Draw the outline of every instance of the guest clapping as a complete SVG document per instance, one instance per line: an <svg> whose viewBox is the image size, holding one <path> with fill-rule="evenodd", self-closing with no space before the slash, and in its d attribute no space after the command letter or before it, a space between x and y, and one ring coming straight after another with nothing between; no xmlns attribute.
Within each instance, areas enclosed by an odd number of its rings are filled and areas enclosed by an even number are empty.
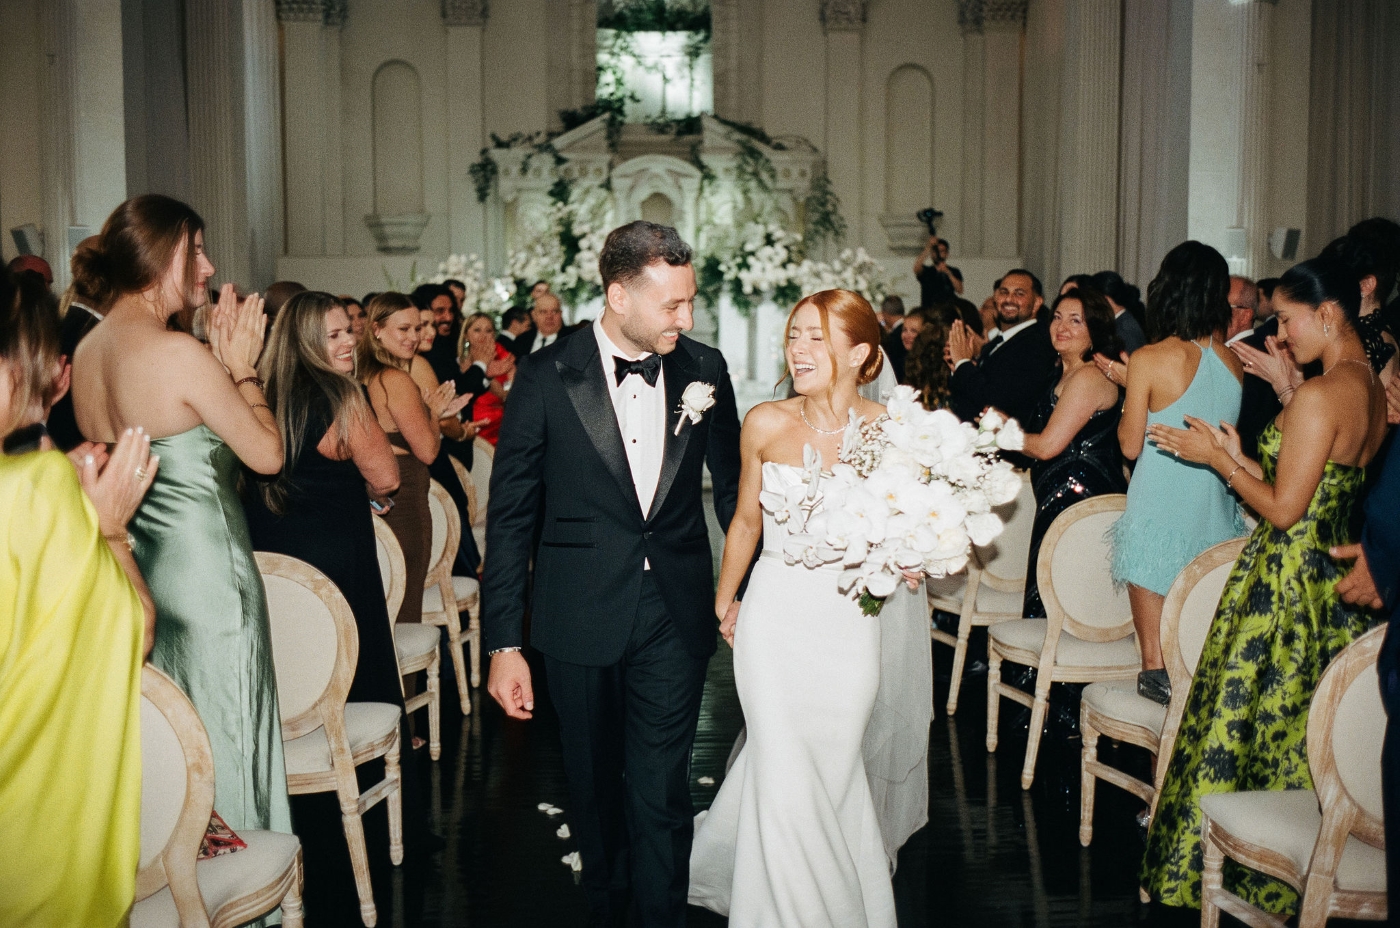
<svg viewBox="0 0 1400 928"><path fill-rule="evenodd" d="M1138 693L1166 705L1170 691L1160 647L1159 628L1164 598L1181 569L1206 548L1243 533L1244 523L1226 481L1209 469L1177 459L1159 447L1143 449L1148 427L1157 424L1179 426L1189 417L1234 426L1240 410L1242 366L1236 355L1224 346L1222 337L1229 323L1228 268L1223 257L1211 247L1189 240L1168 253L1148 290L1148 323L1155 342L1137 351L1127 367L1100 354L1095 358L1104 374L1119 385L1126 371L1126 397L1118 434L1124 456L1139 461L1128 491L1127 510L1114 527L1112 575L1116 583L1126 583L1144 667L1138 681Z"/></svg>
<svg viewBox="0 0 1400 928"><path fill-rule="evenodd" d="M1384 439L1386 400L1361 339L1360 289L1345 267L1324 258L1296 265L1281 278L1274 295L1280 338L1301 363L1320 362L1324 373L1299 385L1292 401L1262 435L1260 462L1243 455L1237 433L1226 423L1217 428L1212 420L1188 416L1185 430L1155 423L1148 430L1158 448L1221 476L1261 518L1228 580L1198 664L1148 840L1142 884L1166 905L1200 906L1202 873L1200 798L1221 791L1313 789L1306 747L1308 709L1322 673L1334 657L1379 619L1342 603L1335 588L1342 572L1328 550L1351 541L1351 522L1364 484L1364 470ZM1226 871L1227 889L1267 912L1287 914L1297 910L1295 889L1258 871Z"/></svg>
<svg viewBox="0 0 1400 928"><path fill-rule="evenodd" d="M215 767L215 809L233 829L291 831L267 609L236 488L241 462L258 473L271 474L281 470L283 449L280 433L254 367L262 348L265 326L261 299L255 295L239 303L232 284L225 284L210 320L210 348L165 324L176 313L206 304L207 282L216 271L204 251L203 221L189 206L167 197L147 194L126 201L106 220L97 245L74 265L75 281L106 310L104 320L78 345L73 366L74 408L83 435L110 442L129 429L144 425L162 462L148 496L130 524L134 555L151 589L158 615L152 661L186 691L209 732Z"/></svg>
<svg viewBox="0 0 1400 928"><path fill-rule="evenodd" d="M1036 619L1046 616L1036 580L1040 543L1055 518L1071 505L1100 494L1124 492L1127 486L1117 435L1121 409L1120 389L1105 378L1091 360L1096 352L1115 357L1121 350L1113 310L1106 298L1095 290L1072 288L1055 300L1050 323L1051 340L1059 356L1059 377L1047 389L1033 417L1026 423L1025 456L1032 458L1031 475L1037 507L1028 558L1023 616Z"/></svg>

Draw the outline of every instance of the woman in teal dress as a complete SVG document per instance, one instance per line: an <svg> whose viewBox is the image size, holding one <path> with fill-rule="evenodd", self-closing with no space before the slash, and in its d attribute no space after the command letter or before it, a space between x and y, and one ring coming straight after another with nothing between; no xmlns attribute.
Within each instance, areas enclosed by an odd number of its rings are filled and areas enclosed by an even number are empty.
<svg viewBox="0 0 1400 928"><path fill-rule="evenodd" d="M1116 583L1126 584L1144 668L1138 679L1138 693L1166 705L1171 696L1158 637L1164 598L1182 568L1212 545L1244 533L1244 524L1225 482L1210 470L1143 445L1147 428L1157 424L1180 426L1188 416L1235 425L1242 395L1242 363L1222 342L1230 316L1228 265L1216 250L1198 242L1187 241L1169 252L1148 289L1148 319L1153 342L1133 353L1129 366L1099 364L1111 381L1126 374L1126 394L1118 435L1123 456L1139 461L1129 484L1126 511L1113 528L1111 575Z"/></svg>
<svg viewBox="0 0 1400 928"><path fill-rule="evenodd" d="M1237 431L1191 418L1188 431L1153 425L1148 435L1159 449L1210 468L1225 479L1260 518L1227 583L1195 673L1149 835L1142 884L1154 898L1170 906L1201 906L1201 796L1223 792L1312 788L1305 741L1309 705L1319 680L1331 659L1375 623L1375 617L1342 604L1333 588L1343 572L1328 550L1351 540L1351 521L1363 484L1364 470L1385 437L1386 401L1358 333L1360 294L1356 281L1335 263L1315 258L1291 269L1281 279L1274 293L1281 342L1286 342L1300 364L1320 360L1325 373L1300 385L1293 400L1260 437L1261 463L1243 456ZM1279 914L1296 912L1298 897L1292 888L1257 872L1234 866L1226 869L1226 888L1263 910Z"/></svg>
<svg viewBox="0 0 1400 928"><path fill-rule="evenodd" d="M282 439L254 372L265 325L259 296L240 301L228 283L210 317L210 348L166 325L174 313L206 303L206 282L215 272L203 250L203 221L189 206L167 197L145 194L122 203L105 223L96 247L74 256L74 280L102 303L106 318L78 347L72 369L76 418L85 437L109 441L129 427L145 426L161 464L154 483L129 527L133 551L156 605L155 641L150 660L184 688L209 733L215 766L215 809L233 829L291 830L267 606L236 485L240 461L259 473L276 473L282 466Z"/></svg>

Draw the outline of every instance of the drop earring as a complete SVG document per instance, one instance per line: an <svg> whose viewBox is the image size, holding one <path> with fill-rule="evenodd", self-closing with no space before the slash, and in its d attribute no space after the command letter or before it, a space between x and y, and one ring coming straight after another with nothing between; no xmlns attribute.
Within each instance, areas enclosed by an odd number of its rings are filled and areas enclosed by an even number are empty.
<svg viewBox="0 0 1400 928"><path fill-rule="evenodd" d="M1328 324L1324 322L1323 329L1324 337L1330 337L1330 328Z"/></svg>

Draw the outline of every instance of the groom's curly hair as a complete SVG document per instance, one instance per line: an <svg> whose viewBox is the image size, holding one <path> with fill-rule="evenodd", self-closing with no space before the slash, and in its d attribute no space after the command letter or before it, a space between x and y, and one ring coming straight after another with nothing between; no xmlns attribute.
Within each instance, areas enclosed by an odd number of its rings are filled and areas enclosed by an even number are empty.
<svg viewBox="0 0 1400 928"><path fill-rule="evenodd" d="M692 264L692 251L673 227L642 220L636 220L613 229L608 235L599 255L599 267L604 293L614 281L627 287L641 276L647 267L661 260L670 266L677 267Z"/></svg>

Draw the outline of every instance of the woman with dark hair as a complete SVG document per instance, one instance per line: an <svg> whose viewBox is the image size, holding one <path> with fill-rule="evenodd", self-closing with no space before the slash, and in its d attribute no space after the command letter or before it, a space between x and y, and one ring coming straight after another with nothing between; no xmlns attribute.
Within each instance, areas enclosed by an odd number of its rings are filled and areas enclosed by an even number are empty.
<svg viewBox="0 0 1400 928"><path fill-rule="evenodd" d="M1097 495L1124 492L1127 487L1117 433L1121 410L1121 391L1101 374L1091 360L1096 352L1115 357L1120 349L1111 306L1103 295L1091 289L1071 288L1054 301L1050 326L1051 340L1059 356L1059 375L1049 388L1028 425L1023 453L1032 458L1031 477L1037 508L1029 552L1023 614L1026 618L1043 618L1046 614L1035 579L1040 543L1055 518L1071 505Z"/></svg>
<svg viewBox="0 0 1400 928"><path fill-rule="evenodd" d="M344 307L350 323L350 332L356 340L363 338L366 316L363 305L358 299L348 295L341 295L338 299Z"/></svg>
<svg viewBox="0 0 1400 928"><path fill-rule="evenodd" d="M948 408L950 371L944 356L950 324L948 317L957 318L956 307L949 302L929 310L915 310L922 323L905 358L905 382L917 390L926 409Z"/></svg>
<svg viewBox="0 0 1400 928"><path fill-rule="evenodd" d="M1238 418L1242 392L1242 363L1221 341L1230 316L1228 301L1229 274L1225 259L1212 247L1190 240L1169 251L1149 288L1148 323L1154 342L1133 355L1131 365L1105 364L1104 355L1095 356L1103 373L1118 383L1119 369L1126 371L1126 397L1117 436L1124 456L1139 460L1128 493L1127 510L1113 528L1113 581L1127 586L1144 669L1138 679L1138 693L1166 705L1171 695L1158 639L1163 600L1180 570L1207 547L1244 533L1243 518L1226 482L1210 470L1173 457L1158 447L1143 449L1147 428L1153 424L1180 425L1188 417L1234 425Z"/></svg>
<svg viewBox="0 0 1400 928"><path fill-rule="evenodd" d="M161 465L153 485L129 526L133 550L158 612L151 662L172 677L189 696L209 732L215 769L215 808L232 829L291 830L266 600L237 490L240 462L259 474L276 474L283 465L283 441L255 368L263 343L265 319L258 295L239 302L232 283L225 284L209 321L210 347L166 326L173 314L204 305L214 268L204 253L203 221L188 205L161 195L141 195L125 202L106 220L96 246L74 254L74 282L106 316L77 347L73 365L74 410L81 433L95 440L111 442L130 428L144 425Z"/></svg>
<svg viewBox="0 0 1400 928"><path fill-rule="evenodd" d="M399 487L399 468L387 438L354 378L354 340L348 317L337 298L324 292L306 291L291 297L274 323L258 367L283 440L285 462L281 472L270 480L249 480L245 486L244 507L254 548L293 556L317 568L338 587L350 605L359 629L360 657L350 691L350 701L402 704L401 690L376 553L370 499L383 501Z"/></svg>
<svg viewBox="0 0 1400 928"><path fill-rule="evenodd" d="M1094 274L1090 280L1089 286L1105 296L1113 310L1119 338L1123 343L1123 349L1129 356L1148 341L1144 331L1145 315L1139 289L1125 281L1116 271L1106 270Z"/></svg>
<svg viewBox="0 0 1400 928"><path fill-rule="evenodd" d="M1285 272L1274 293L1280 336L1300 363L1320 362L1323 373L1298 385L1294 398L1260 437L1261 461L1243 455L1235 429L1188 417L1186 430L1153 425L1150 438L1159 448L1221 476L1261 518L1228 579L1198 664L1149 835L1142 885L1164 904L1200 907L1202 870L1200 798L1205 795L1240 790L1313 789L1305 742L1309 705L1322 673L1336 655L1378 621L1376 615L1344 605L1334 589L1344 571L1328 550L1353 540L1351 520L1363 487L1365 469L1385 438L1386 399L1360 336L1360 290L1351 272L1338 262L1315 258ZM1240 869L1226 871L1227 888L1264 911L1285 915L1297 910L1298 895L1292 888L1257 871Z"/></svg>

